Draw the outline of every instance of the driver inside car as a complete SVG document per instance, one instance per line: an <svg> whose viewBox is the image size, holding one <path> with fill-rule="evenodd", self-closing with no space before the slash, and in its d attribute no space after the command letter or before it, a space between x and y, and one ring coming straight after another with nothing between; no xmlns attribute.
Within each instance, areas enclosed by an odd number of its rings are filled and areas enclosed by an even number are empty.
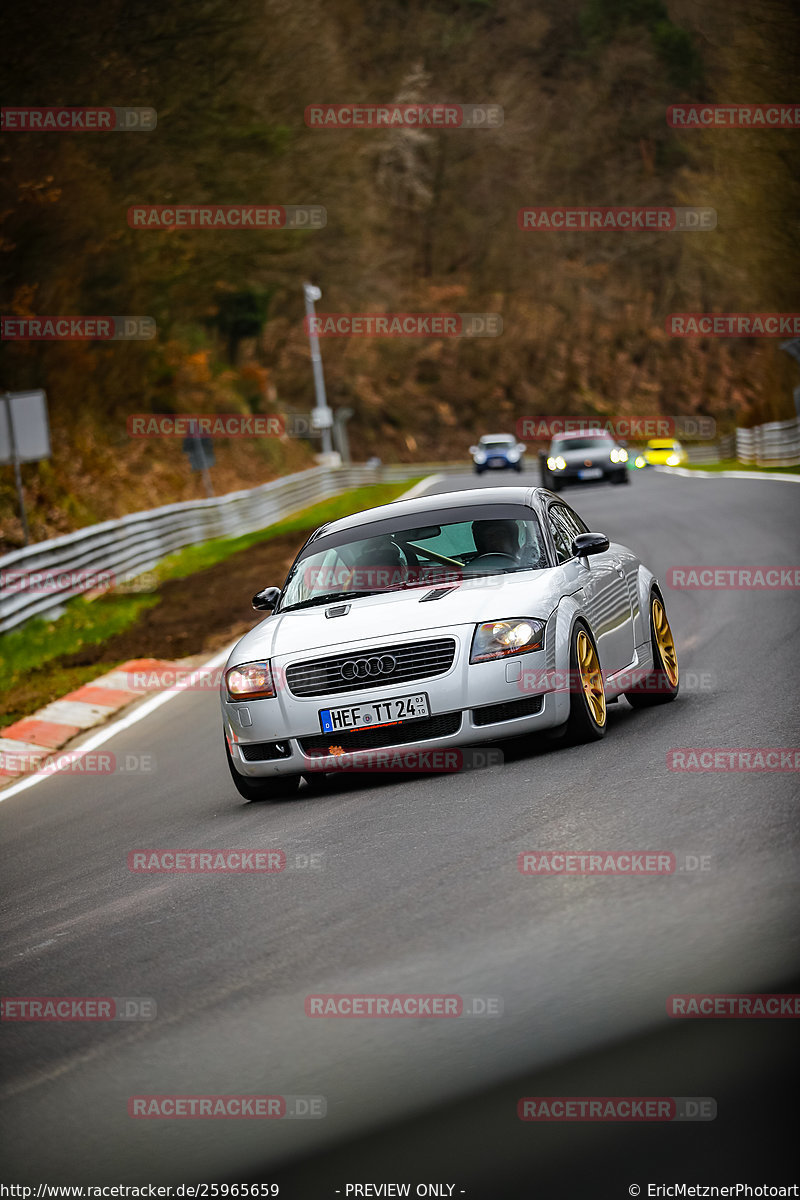
<svg viewBox="0 0 800 1200"><path fill-rule="evenodd" d="M487 555L504 555L517 561L519 546L516 523L503 520L478 520L473 522L471 527L478 558Z"/></svg>

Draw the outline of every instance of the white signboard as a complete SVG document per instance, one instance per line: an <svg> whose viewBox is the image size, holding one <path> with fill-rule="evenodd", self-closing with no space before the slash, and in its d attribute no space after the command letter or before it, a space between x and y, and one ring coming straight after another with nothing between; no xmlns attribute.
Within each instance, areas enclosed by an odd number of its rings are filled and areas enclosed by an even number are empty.
<svg viewBox="0 0 800 1200"><path fill-rule="evenodd" d="M48 416L45 392L41 389L36 391L0 394L0 464L8 464L14 461L13 445L18 462L37 461L51 457ZM9 430L9 418L13 426ZM13 431L13 444L11 435Z"/></svg>

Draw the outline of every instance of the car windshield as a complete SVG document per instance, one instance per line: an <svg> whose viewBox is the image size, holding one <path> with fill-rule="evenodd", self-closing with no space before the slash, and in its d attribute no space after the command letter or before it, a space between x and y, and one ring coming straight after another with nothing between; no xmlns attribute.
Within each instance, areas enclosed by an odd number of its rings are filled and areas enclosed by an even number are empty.
<svg viewBox="0 0 800 1200"><path fill-rule="evenodd" d="M603 437L578 437L554 441L551 445L551 455L559 455L571 450L594 450L607 452L614 448L615 443L611 439Z"/></svg>
<svg viewBox="0 0 800 1200"><path fill-rule="evenodd" d="M671 441L655 440L651 440L648 444L648 449L663 450L675 450L679 449L679 444Z"/></svg>
<svg viewBox="0 0 800 1200"><path fill-rule="evenodd" d="M538 521L529 508L503 504L468 511L449 509L440 514L414 514L404 519L385 520L312 540L305 548L287 576L279 611L340 601L412 587L455 584L475 577L546 568L549 564ZM428 523L420 524L423 515L432 517Z"/></svg>
<svg viewBox="0 0 800 1200"><path fill-rule="evenodd" d="M513 439L509 438L502 438L498 437L496 438L486 439L482 438L480 442L480 446L485 449L508 449L513 443Z"/></svg>

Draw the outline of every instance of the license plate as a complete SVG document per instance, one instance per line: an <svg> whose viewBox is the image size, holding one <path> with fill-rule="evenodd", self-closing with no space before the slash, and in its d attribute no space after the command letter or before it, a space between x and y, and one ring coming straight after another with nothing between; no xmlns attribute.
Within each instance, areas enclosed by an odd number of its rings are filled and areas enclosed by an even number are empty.
<svg viewBox="0 0 800 1200"><path fill-rule="evenodd" d="M365 729L387 724L395 724L430 716L428 696L424 693L373 701L350 706L318 710L322 733L336 733L348 730Z"/></svg>
<svg viewBox="0 0 800 1200"><path fill-rule="evenodd" d="M601 468L591 468L589 469L583 469L578 472L578 475L581 480L597 478L601 478L603 473Z"/></svg>

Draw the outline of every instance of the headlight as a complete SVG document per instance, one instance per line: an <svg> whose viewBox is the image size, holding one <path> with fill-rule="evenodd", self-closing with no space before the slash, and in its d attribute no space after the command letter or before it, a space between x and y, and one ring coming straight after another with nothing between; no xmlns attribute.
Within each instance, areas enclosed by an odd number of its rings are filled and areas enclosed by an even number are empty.
<svg viewBox="0 0 800 1200"><path fill-rule="evenodd" d="M486 458L486 454L482 451L479 451L474 454L474 461L479 464L484 462Z"/></svg>
<svg viewBox="0 0 800 1200"><path fill-rule="evenodd" d="M550 470L564 470L566 467L566 463L562 456L547 458L547 465Z"/></svg>
<svg viewBox="0 0 800 1200"><path fill-rule="evenodd" d="M498 621L492 621L476 626L470 657L470 663L492 660L530 651L543 649L545 621L531 618L512 618Z"/></svg>
<svg viewBox="0 0 800 1200"><path fill-rule="evenodd" d="M225 677L226 686L229 700L238 701L274 697L276 693L271 668L269 661L262 661L243 664L228 670Z"/></svg>
<svg viewBox="0 0 800 1200"><path fill-rule="evenodd" d="M666 460L667 465L674 466L679 465L680 461L680 455L672 453Z"/></svg>
<svg viewBox="0 0 800 1200"><path fill-rule="evenodd" d="M628 454L626 450L622 448L613 448L610 453L610 458L613 463L624 463L628 461Z"/></svg>
<svg viewBox="0 0 800 1200"><path fill-rule="evenodd" d="M635 466L638 468L644 468L646 464L646 459L642 455L638 455L635 461Z"/></svg>
<svg viewBox="0 0 800 1200"><path fill-rule="evenodd" d="M508 461L513 462L517 462L520 456L518 452L514 451L509 451L507 454Z"/></svg>

